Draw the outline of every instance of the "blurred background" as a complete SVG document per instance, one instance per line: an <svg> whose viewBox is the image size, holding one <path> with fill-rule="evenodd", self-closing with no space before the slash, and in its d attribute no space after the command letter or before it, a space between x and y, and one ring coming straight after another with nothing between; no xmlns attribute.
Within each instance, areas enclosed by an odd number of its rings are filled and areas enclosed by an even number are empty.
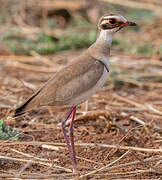
<svg viewBox="0 0 162 180"><path fill-rule="evenodd" d="M1 35L0 39L1 43L0 48L0 54L31 55L32 50L42 55L54 53L63 50L83 50L90 46L95 41L97 33L97 24L98 20L102 15L112 13L119 13L121 14L130 20L137 22L139 26L134 28L126 28L116 35L113 41L113 51L119 54L134 55L146 57L150 57L160 59L162 55L161 35L162 29L161 30L162 19L161 10L162 2L159 0L140 0L136 1L126 0L127 1L120 0L116 1L110 0L20 0L22 1L16 0L12 1L8 0L0 0L1 7L0 8L1 14L0 12Z"/></svg>
<svg viewBox="0 0 162 180"><path fill-rule="evenodd" d="M75 131L75 142L80 143L87 143L86 146L76 146L77 159L81 167L80 172L84 174L91 172L92 179L104 179L108 177L111 179L120 179L124 178L137 179L149 178L156 179L160 179L162 166L160 158L162 137L162 18L162 0L156 0L39 0L0 0L0 148L0 177L21 177L25 179L30 179L34 177L37 179L52 177L57 179L59 177L72 179L75 175L71 171L71 162L67 150L64 145L64 141L60 126L60 122L65 118L68 109L60 107L51 108L47 107L38 108L17 119L6 119L11 109L21 103L30 96L51 77L60 69L70 63L73 59L84 51L96 40L97 34L97 22L102 15L113 13L119 13L129 20L137 23L138 27L132 27L124 28L114 36L111 49L110 68L110 72L107 81L102 89L94 95L93 95L88 103L88 111L85 115L85 105L79 106L74 127ZM125 151L127 149L99 147L95 143L139 147L147 148L147 150L136 149ZM98 170L97 173L93 173L96 169L105 166L105 164L110 164L120 158L119 167L115 164L114 168L102 171ZM41 146L42 142L54 142L56 146L52 151ZM12 139L12 143L6 143ZM94 146L92 146L88 143L94 143ZM62 145L57 146L61 141ZM14 160L9 157L16 157ZM7 156L6 159L1 156Z"/></svg>

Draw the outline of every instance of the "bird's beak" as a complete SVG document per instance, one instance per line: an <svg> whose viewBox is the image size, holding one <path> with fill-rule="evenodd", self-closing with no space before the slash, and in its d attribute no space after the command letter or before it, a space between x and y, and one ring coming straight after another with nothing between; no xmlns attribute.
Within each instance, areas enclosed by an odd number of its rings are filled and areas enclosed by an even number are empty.
<svg viewBox="0 0 162 180"><path fill-rule="evenodd" d="M132 22L128 21L124 23L123 26L136 26L138 25L134 22Z"/></svg>
<svg viewBox="0 0 162 180"><path fill-rule="evenodd" d="M116 32L117 32L124 27L129 26L136 26L138 25L134 22L126 21L128 22L124 22L121 24Z"/></svg>

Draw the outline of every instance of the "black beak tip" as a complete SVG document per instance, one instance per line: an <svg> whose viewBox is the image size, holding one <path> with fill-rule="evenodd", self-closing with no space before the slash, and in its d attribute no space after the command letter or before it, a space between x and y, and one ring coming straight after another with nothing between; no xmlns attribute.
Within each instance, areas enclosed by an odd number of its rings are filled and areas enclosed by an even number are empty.
<svg viewBox="0 0 162 180"><path fill-rule="evenodd" d="M126 23L130 26L136 26L138 25L134 22L128 22Z"/></svg>

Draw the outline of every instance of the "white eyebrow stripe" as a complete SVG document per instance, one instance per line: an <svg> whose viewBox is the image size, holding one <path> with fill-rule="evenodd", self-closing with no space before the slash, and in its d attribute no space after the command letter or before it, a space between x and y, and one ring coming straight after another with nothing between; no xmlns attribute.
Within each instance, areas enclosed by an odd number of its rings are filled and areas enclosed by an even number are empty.
<svg viewBox="0 0 162 180"><path fill-rule="evenodd" d="M113 15L111 16L104 16L104 18L118 18L120 16Z"/></svg>
<svg viewBox="0 0 162 180"><path fill-rule="evenodd" d="M110 21L107 20L103 20L101 23L101 25L106 24Z"/></svg>
<svg viewBox="0 0 162 180"><path fill-rule="evenodd" d="M121 16L114 15L110 16L112 15L103 17L104 19L115 18L119 20L121 20L125 22L127 22L127 21L124 17L120 15Z"/></svg>

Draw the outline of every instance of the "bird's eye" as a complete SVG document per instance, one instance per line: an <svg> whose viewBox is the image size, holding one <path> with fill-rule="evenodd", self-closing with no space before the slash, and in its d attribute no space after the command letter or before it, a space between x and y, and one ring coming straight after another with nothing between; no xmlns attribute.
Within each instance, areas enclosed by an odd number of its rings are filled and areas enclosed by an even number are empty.
<svg viewBox="0 0 162 180"><path fill-rule="evenodd" d="M111 19L109 19L109 23L112 24L112 25L117 23L117 21L113 18Z"/></svg>

